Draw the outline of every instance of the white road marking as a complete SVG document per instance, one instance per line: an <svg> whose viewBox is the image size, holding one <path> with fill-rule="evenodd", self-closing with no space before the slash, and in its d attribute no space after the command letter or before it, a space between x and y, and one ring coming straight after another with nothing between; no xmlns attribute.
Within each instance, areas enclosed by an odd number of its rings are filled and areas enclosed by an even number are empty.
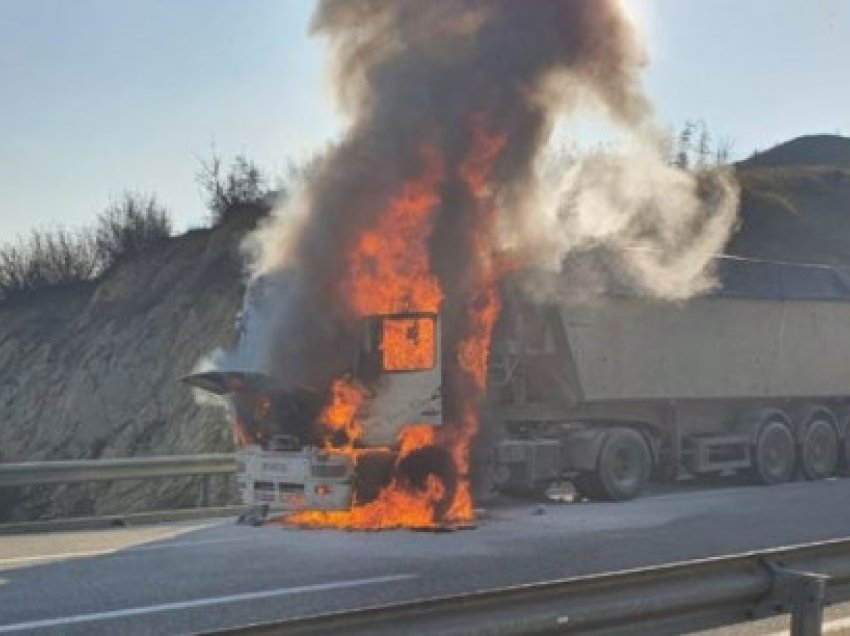
<svg viewBox="0 0 850 636"><path fill-rule="evenodd" d="M247 537L242 536L240 537L185 541L181 541L169 543L130 546L123 551L124 552L150 551L175 548L190 547L204 545L230 543L248 543Z"/></svg>
<svg viewBox="0 0 850 636"><path fill-rule="evenodd" d="M224 596L197 599L157 605L62 617L10 624L0 626L0 633L5 633L116 619L230 603L262 599L304 593L332 590L408 580L418 578L416 574L399 574L386 576L299 586Z"/></svg>

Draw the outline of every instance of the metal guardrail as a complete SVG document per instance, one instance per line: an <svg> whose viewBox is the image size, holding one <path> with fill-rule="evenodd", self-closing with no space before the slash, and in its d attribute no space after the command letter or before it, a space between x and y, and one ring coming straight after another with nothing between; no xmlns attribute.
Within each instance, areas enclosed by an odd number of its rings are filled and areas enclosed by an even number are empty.
<svg viewBox="0 0 850 636"><path fill-rule="evenodd" d="M214 632L218 634L280 634L284 635L433 633L448 634L537 634L560 633L645 635L679 634L783 614L792 614L792 636L819 636L823 605L850 600L850 538L811 544L501 589L497 590L256 625ZM200 455L0 464L0 487L148 478L227 475L236 472L235 454Z"/></svg>
<svg viewBox="0 0 850 636"><path fill-rule="evenodd" d="M782 614L792 614L792 636L815 636L821 633L822 605L850 600L850 539L819 543L536 584L507 588L498 590L250 626L210 633L221 634L274 634L300 636L318 634L370 635L393 634L551 634L555 633L652 635L679 634L719 627Z"/></svg>
<svg viewBox="0 0 850 636"><path fill-rule="evenodd" d="M230 474L234 473L236 468L235 454L205 454L203 455L121 458L85 460L30 462L0 464L0 487L8 487L83 482L187 476L200 476Z"/></svg>
<svg viewBox="0 0 850 636"><path fill-rule="evenodd" d="M122 525L134 521L142 523L148 518L160 521L192 518L201 508L217 514L238 514L242 507L230 506L210 508L210 478L221 475L225 476L234 474L236 470L236 458L234 454L202 454L204 455L146 457L12 463L0 464L0 488L11 487L138 479L153 479L173 477L200 477L197 509L163 510L131 515L115 515L83 518L63 517L49 520L0 524L0 534L64 530L107 525Z"/></svg>

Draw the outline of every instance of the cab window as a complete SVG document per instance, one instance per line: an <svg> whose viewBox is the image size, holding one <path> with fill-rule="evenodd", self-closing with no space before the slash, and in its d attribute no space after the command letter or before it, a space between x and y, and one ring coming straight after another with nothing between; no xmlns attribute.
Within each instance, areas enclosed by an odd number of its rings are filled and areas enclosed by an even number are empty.
<svg viewBox="0 0 850 636"><path fill-rule="evenodd" d="M380 347L383 371L415 371L431 369L435 366L436 348L436 335L435 318L418 316L416 317L398 317L384 318L382 322Z"/></svg>

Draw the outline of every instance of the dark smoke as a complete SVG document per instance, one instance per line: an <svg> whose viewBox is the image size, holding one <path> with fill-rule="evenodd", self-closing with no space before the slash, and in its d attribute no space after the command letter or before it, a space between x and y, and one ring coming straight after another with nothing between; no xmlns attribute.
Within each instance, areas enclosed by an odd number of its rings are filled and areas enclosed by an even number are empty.
<svg viewBox="0 0 850 636"><path fill-rule="evenodd" d="M479 218L468 186L458 177L478 126L505 139L487 186L499 212L488 239L496 250L499 234L521 231L528 223L524 200L535 185L535 162L549 138L557 117L573 108L593 103L613 120L631 128L643 125L651 111L638 82L645 58L638 39L619 2L611 0L325 0L319 3L311 25L312 33L327 40L334 59L334 83L341 108L351 121L343 139L322 158L306 182L298 215L278 219L260 236L259 272L282 266L294 269L311 293L310 303L286 309L290 319L281 322L278 342L303 337L302 327L316 317L330 316L342 326L348 321L335 292L347 266L344 256L357 231L371 226L401 183L422 173L424 145L437 149L444 166L440 209L436 214L430 242L431 262L445 292L450 347L452 324L463 320L457 304L468 295L483 258L469 236ZM315 360L327 359L339 347L334 338L311 335Z"/></svg>

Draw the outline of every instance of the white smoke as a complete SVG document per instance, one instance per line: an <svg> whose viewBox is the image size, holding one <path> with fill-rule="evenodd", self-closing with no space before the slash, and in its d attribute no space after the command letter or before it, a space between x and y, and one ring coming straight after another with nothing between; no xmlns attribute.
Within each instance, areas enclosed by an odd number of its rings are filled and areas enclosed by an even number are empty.
<svg viewBox="0 0 850 636"><path fill-rule="evenodd" d="M668 300L682 300L711 290L716 284L713 268L714 258L721 253L738 224L739 189L731 168L715 168L689 172L670 165L658 148L659 144L644 143L624 151L596 151L564 163L554 171L550 165L541 179L524 227L509 239L525 264L546 270L560 272L565 263L578 262L582 281L609 288L612 283L638 293ZM565 277L569 278L571 271L568 265ZM576 286L564 281L573 291Z"/></svg>
<svg viewBox="0 0 850 636"><path fill-rule="evenodd" d="M278 199L269 216L252 232L243 241L241 249L249 276L253 280L274 271L294 266L294 253L298 239L309 213L309 203L307 193L307 184L311 169L320 159L314 158L302 169L299 179L292 184L289 196Z"/></svg>

